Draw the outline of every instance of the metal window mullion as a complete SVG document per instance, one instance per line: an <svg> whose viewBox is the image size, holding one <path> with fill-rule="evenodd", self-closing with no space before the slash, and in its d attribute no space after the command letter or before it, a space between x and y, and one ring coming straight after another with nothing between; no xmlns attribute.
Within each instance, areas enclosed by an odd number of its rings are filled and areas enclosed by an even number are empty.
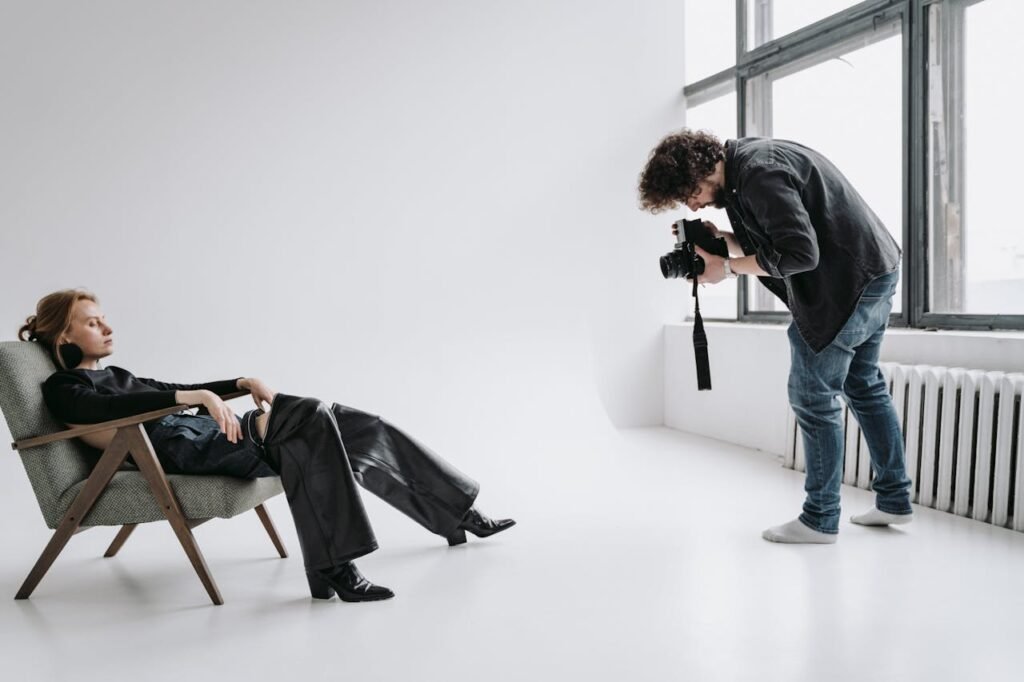
<svg viewBox="0 0 1024 682"><path fill-rule="evenodd" d="M747 34L748 30L747 23L747 0L735 0L736 22L735 24L736 32L735 38L736 56L735 60L738 65L747 51Z"/></svg>
<svg viewBox="0 0 1024 682"><path fill-rule="evenodd" d="M901 132L902 150L901 159L903 183L901 189L901 229L903 249L902 270L901 313L890 315L890 326L908 327L912 325L912 310L911 295L913 288L911 283L914 270L912 265L914 245L912 223L915 212L914 187L910 170L914 163L911 141L914 134L913 122L916 110L913 101L913 88L919 76L914 69L914 53L916 22L914 7L908 7L904 15L902 35L901 64L902 77L901 84L902 103L901 122Z"/></svg>
<svg viewBox="0 0 1024 682"><path fill-rule="evenodd" d="M739 138L752 135L761 136L768 136L772 135L771 124L772 103L771 98L771 83L764 75L750 79L739 76L736 89L742 88L743 100L737 109ZM751 284L756 281L747 275L738 280L737 318L746 320L759 319L764 320L764 313L775 313L771 304L775 296L765 288L753 287L753 310L751 310L750 292ZM752 0L756 3L754 31L755 35L755 48L770 39L772 6L771 0ZM742 52L738 57L738 63L743 57ZM748 15L744 8L744 19Z"/></svg>
<svg viewBox="0 0 1024 682"><path fill-rule="evenodd" d="M928 295L927 270L927 255L929 246L927 217L928 203L926 185L928 175L927 160L927 109L925 105L927 82L927 0L914 0L909 8L908 16L910 27L909 63L907 70L909 93L904 93L908 100L908 162L907 188L908 192L906 224L904 236L904 248L910 255L905 267L904 302L910 327L921 327L924 310L924 302Z"/></svg>
<svg viewBox="0 0 1024 682"><path fill-rule="evenodd" d="M734 84L736 95L736 121L737 139L746 136L745 110L746 104L746 82L740 73L738 69L734 68ZM747 24L747 0L736 0L736 44L737 48L736 63L740 64L746 52ZM747 301L746 293L748 276L741 274L737 280L736 320L742 321L746 320Z"/></svg>
<svg viewBox="0 0 1024 682"><path fill-rule="evenodd" d="M747 99L746 86L746 80L737 70L735 77L736 99L736 122L737 138L742 138L746 136L746 122L745 112ZM747 287L748 275L740 275L737 281L737 320L743 321L747 320Z"/></svg>
<svg viewBox="0 0 1024 682"><path fill-rule="evenodd" d="M735 67L730 67L722 71L695 82L684 87L683 92L687 108L692 108L730 93L735 86Z"/></svg>

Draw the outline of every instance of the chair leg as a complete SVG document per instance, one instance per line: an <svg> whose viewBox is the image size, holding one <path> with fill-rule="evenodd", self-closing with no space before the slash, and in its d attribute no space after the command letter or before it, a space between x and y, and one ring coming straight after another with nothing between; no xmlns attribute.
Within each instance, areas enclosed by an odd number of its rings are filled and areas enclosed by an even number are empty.
<svg viewBox="0 0 1024 682"><path fill-rule="evenodd" d="M128 538L138 525L133 523L123 525L106 551L103 556L106 558L110 558L115 556Z"/></svg>
<svg viewBox="0 0 1024 682"><path fill-rule="evenodd" d="M281 558L287 558L288 554L278 534L275 526L268 512L265 508L263 504L259 504L254 508L271 540L278 552Z"/></svg>
<svg viewBox="0 0 1024 682"><path fill-rule="evenodd" d="M65 514L46 547L14 598L27 600L69 540L79 529L80 523L92 508L128 454L130 446L130 438L119 431L114 437L81 490Z"/></svg>
<svg viewBox="0 0 1024 682"><path fill-rule="evenodd" d="M124 429L129 435L129 448L140 471L147 480L154 495L211 599L215 605L223 605L223 600L209 570L172 489L157 459L147 434L141 425L135 425Z"/></svg>

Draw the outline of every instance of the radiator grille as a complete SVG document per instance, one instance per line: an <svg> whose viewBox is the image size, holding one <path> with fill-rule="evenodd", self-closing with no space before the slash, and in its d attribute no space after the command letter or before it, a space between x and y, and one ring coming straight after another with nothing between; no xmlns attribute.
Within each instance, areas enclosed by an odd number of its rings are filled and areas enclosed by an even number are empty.
<svg viewBox="0 0 1024 682"><path fill-rule="evenodd" d="M1024 448L1024 435L1021 428L1021 395L1024 388L1024 375L952 368L881 363L882 371L887 380L904 435L907 470L913 482L911 494L914 503L1024 532L1024 468L1020 464L1020 454ZM869 490L873 479L868 448L854 415L844 404L845 444L842 482ZM785 465L796 470L805 471L803 444L794 415L789 411Z"/></svg>

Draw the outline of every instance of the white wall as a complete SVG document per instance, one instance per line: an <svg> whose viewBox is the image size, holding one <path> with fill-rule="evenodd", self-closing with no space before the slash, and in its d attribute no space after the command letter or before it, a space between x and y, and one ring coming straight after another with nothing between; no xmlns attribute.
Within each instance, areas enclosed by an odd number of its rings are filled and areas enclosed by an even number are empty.
<svg viewBox="0 0 1024 682"><path fill-rule="evenodd" d="M569 469L615 445L615 427L663 423L662 323L681 316L683 303L660 278L655 259L672 246L663 221L636 208L636 179L653 144L681 122L682 10L674 1L494 0L377 1L223 0L48 2L5 0L0 6L0 319L10 340L40 296L59 287L84 286L96 291L115 330L117 351L110 361L143 375L185 381L246 374L260 376L279 390L344 402L387 416L484 483L484 508L526 517L528 496L565 494L541 482L553 465ZM31 495L16 456L0 458L0 511L5 519L29 512Z"/></svg>
<svg viewBox="0 0 1024 682"><path fill-rule="evenodd" d="M790 363L789 348L785 325L722 323L706 323L713 388L707 392L697 391L691 323L678 323L665 326L665 424L671 427L762 450L774 454L782 454L785 446L785 427L788 410L787 381ZM889 329L883 341L882 361L1019 372L1024 371L1024 334L1007 332L993 333Z"/></svg>
<svg viewBox="0 0 1024 682"><path fill-rule="evenodd" d="M5 2L0 10L0 236L1 318L12 335L43 293L65 286L87 286L98 292L116 332L119 350L112 361L146 374L185 379L258 372L282 389L331 397L428 422L452 411L504 420L584 414L620 425L661 423L661 323L679 311L653 260L671 244L656 220L636 210L635 182L650 147L681 119L681 11L674 2L481 2L472 0L356 2L197 2Z"/></svg>

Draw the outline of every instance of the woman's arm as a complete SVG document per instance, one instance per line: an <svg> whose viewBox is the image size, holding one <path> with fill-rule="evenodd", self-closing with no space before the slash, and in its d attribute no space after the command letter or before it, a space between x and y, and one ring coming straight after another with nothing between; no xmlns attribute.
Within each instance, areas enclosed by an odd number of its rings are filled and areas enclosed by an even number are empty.
<svg viewBox="0 0 1024 682"><path fill-rule="evenodd" d="M164 382L153 379L137 377L137 380L146 385L159 391L194 391L205 390L221 396L237 391L242 387L238 383L244 379L241 378L215 381L211 382L186 384Z"/></svg>
<svg viewBox="0 0 1024 682"><path fill-rule="evenodd" d="M71 374L58 372L47 379L43 386L44 401L52 414L59 420L65 423L86 424L97 423L166 408L177 404L175 390L159 390L113 395L99 393L83 379Z"/></svg>
<svg viewBox="0 0 1024 682"><path fill-rule="evenodd" d="M276 393L272 391L259 379L241 377L241 378L196 384L182 384L163 382L154 379L138 378L139 381L152 388L159 390L174 390L176 397L176 401L181 404L202 404L231 442L235 443L242 438L241 430L234 412L221 400L222 396L241 390L249 390L256 405L259 409L269 409ZM266 408L261 403L266 402Z"/></svg>
<svg viewBox="0 0 1024 682"><path fill-rule="evenodd" d="M175 392L177 402L181 404L202 404L210 415L217 423L219 427L225 434L230 443L235 443L242 439L241 426L233 410L224 403L220 396L206 389L195 389L191 390L179 390Z"/></svg>

